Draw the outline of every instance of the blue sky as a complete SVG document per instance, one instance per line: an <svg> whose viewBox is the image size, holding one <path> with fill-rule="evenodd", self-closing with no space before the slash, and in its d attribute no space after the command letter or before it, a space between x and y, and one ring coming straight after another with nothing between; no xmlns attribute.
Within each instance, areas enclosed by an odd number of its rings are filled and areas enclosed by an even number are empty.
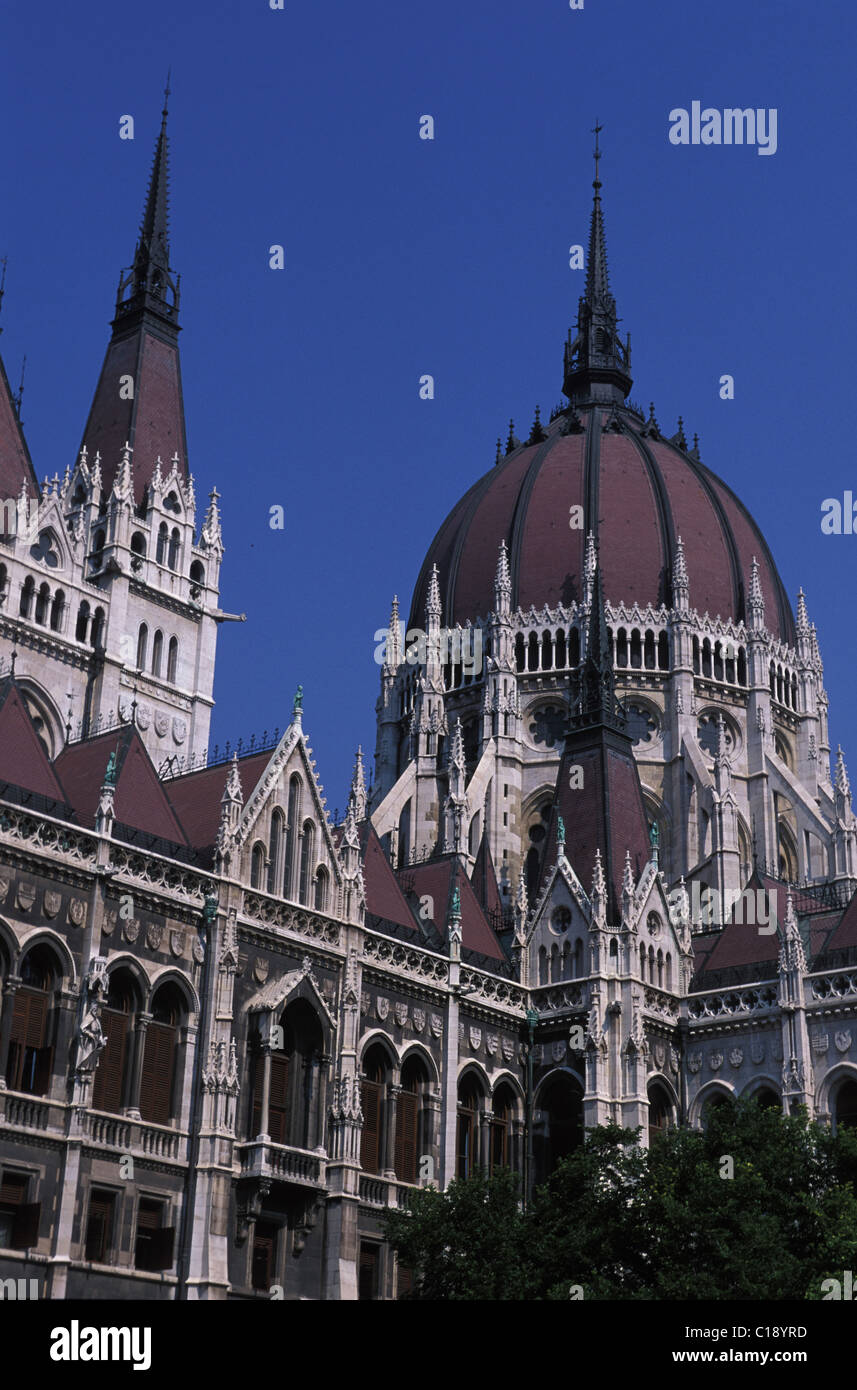
<svg viewBox="0 0 857 1390"><path fill-rule="evenodd" d="M150 0L140 13L110 3L7 0L3 13L0 95L5 140L0 249L9 259L0 344L13 384L27 353L24 425L39 477L74 459L108 337L118 273L133 254L168 64L171 68L171 263L182 275L182 362L190 459L199 494L220 488L227 548L220 600L249 621L220 628L214 737L221 741L288 722L295 684L303 682L306 725L331 808L344 803L356 743L374 752L375 630L386 623L394 590L407 605L425 550L448 509L491 462L512 415L520 434L560 399L563 336L574 319L583 276L568 269L568 245L586 241L592 173L590 129L599 117L611 286L632 339L635 401L654 400L661 428L699 431L703 460L737 490L764 530L791 597L802 582L819 632L831 705L831 742L842 741L857 775L854 591L857 537L821 535L821 500L857 488L852 419L855 364L854 5L827 4L595 0L572 12L564 0L437 0L430 6L329 1L324 4ZM768 158L747 147L674 147L668 140L670 110L702 105L778 108L778 150ZM268 269L270 244L285 245L286 270ZM720 374L735 375L735 400L719 400ZM119 140L121 115L135 115L136 140ZM435 376L436 399L419 400L418 378ZM269 530L269 506L285 506L285 530ZM435 141L419 140L419 117L435 117Z"/></svg>

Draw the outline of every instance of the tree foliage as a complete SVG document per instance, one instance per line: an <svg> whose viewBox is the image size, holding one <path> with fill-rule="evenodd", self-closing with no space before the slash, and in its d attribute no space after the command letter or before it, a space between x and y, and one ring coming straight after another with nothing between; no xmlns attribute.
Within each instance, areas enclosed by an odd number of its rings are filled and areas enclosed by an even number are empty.
<svg viewBox="0 0 857 1390"><path fill-rule="evenodd" d="M819 1298L822 1279L839 1275L857 1262L857 1132L837 1134L809 1122L805 1112L790 1116L743 1101L711 1111L705 1132L679 1127L657 1137L648 1151L639 1145L639 1132L608 1125L591 1129L578 1151L563 1160L523 1212L517 1178L508 1172L453 1182L445 1194L430 1188L414 1192L409 1212L390 1212L384 1229L401 1262L413 1269L415 1299L567 1300L576 1285L587 1299L713 1299L774 1300Z"/></svg>

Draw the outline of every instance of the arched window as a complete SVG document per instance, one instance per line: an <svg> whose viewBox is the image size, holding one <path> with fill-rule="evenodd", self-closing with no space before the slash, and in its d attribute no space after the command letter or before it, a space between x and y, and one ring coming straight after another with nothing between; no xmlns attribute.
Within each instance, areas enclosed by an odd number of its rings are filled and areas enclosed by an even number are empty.
<svg viewBox="0 0 857 1390"><path fill-rule="evenodd" d="M261 889L263 880L265 860L265 850L263 844L257 843L253 847L251 859L251 887L255 889Z"/></svg>
<svg viewBox="0 0 857 1390"><path fill-rule="evenodd" d="M176 637L172 636L169 642L167 664L167 681L174 684L176 680L178 650L178 642Z"/></svg>
<svg viewBox="0 0 857 1390"><path fill-rule="evenodd" d="M314 904L317 911L327 911L328 901L328 892L329 876L327 870L324 866L319 866L316 872L315 879L315 883Z"/></svg>
<svg viewBox="0 0 857 1390"><path fill-rule="evenodd" d="M166 522L162 521L159 526L156 551L156 560L159 565L165 564L168 544L168 528Z"/></svg>
<svg viewBox="0 0 857 1390"><path fill-rule="evenodd" d="M137 990L130 972L120 967L111 973L106 1004L101 1011L101 1024L108 1043L101 1054L95 1074L92 1103L94 1109L119 1114L127 1101L127 1096L133 1035L133 1018L138 1006Z"/></svg>
<svg viewBox="0 0 857 1390"><path fill-rule="evenodd" d="M285 857L283 876L283 896L287 899L294 900L297 880L296 849L298 838L297 831L300 813L301 781L297 774L293 774L290 780L289 787L288 812Z"/></svg>
<svg viewBox="0 0 857 1390"><path fill-rule="evenodd" d="M552 945L550 955L550 982L555 983L559 981L560 977L560 954L558 945L555 941Z"/></svg>
<svg viewBox="0 0 857 1390"><path fill-rule="evenodd" d="M191 582L200 586L204 585L205 581L205 577L204 566L200 560L196 559L191 564L189 574Z"/></svg>
<svg viewBox="0 0 857 1390"><path fill-rule="evenodd" d="M580 664L580 633L578 627L574 627L570 630L569 637L569 665L574 668Z"/></svg>
<svg viewBox="0 0 857 1390"><path fill-rule="evenodd" d="M715 644L714 648L713 667L714 678L719 681L724 680L724 669L722 643L718 640Z"/></svg>
<svg viewBox="0 0 857 1390"><path fill-rule="evenodd" d="M148 628L146 623L141 623L138 632L137 655L136 660L137 670L145 670L147 652L148 634Z"/></svg>
<svg viewBox="0 0 857 1390"><path fill-rule="evenodd" d="M709 639L705 638L702 645L702 675L711 679L712 673L712 656L711 643Z"/></svg>
<svg viewBox="0 0 857 1390"><path fill-rule="evenodd" d="M540 1183L546 1180L561 1159L574 1151L582 1143L583 1128L582 1094L580 1084L567 1073L559 1073L549 1078L536 1095L536 1109L541 1118L534 1126L534 1152L536 1181Z"/></svg>
<svg viewBox="0 0 857 1390"><path fill-rule="evenodd" d="M418 1158L422 1148L424 1124L423 1102L428 1086L428 1077L424 1063L413 1055L404 1064L401 1075L401 1089L397 1098L394 1170L399 1181L416 1184L418 1175Z"/></svg>
<svg viewBox="0 0 857 1390"><path fill-rule="evenodd" d="M837 1133L840 1128L857 1129L857 1082L848 1079L839 1087L836 1094L834 1107L835 1127Z"/></svg>
<svg viewBox="0 0 857 1390"><path fill-rule="evenodd" d="M307 820L304 824L301 842L299 899L302 904L309 905L310 899L310 867L314 854L315 825L312 821Z"/></svg>
<svg viewBox="0 0 857 1390"><path fill-rule="evenodd" d="M710 1096L705 1102L702 1108L701 1115L701 1122L703 1129L707 1128L709 1119L713 1111L726 1107L732 1108L734 1104L734 1100L731 1094L719 1091L717 1091Z"/></svg>
<svg viewBox="0 0 857 1390"><path fill-rule="evenodd" d="M65 610L65 595L63 590L58 589L55 594L51 605L50 618L50 626L53 631L60 631L62 626Z"/></svg>
<svg viewBox="0 0 857 1390"><path fill-rule="evenodd" d="M672 990L672 960L671 953L667 952L665 959L665 967L664 986L666 990Z"/></svg>
<svg viewBox="0 0 857 1390"><path fill-rule="evenodd" d="M664 965L663 952L660 948L657 953L656 961L657 963L657 983L659 988L663 988L663 967Z"/></svg>
<svg viewBox="0 0 857 1390"><path fill-rule="evenodd" d="M144 557L146 552L146 542L144 534L140 531L136 531L131 535L130 547L132 554L138 557Z"/></svg>
<svg viewBox="0 0 857 1390"><path fill-rule="evenodd" d="M658 636L658 668L661 670L669 670L669 641L667 631L661 631Z"/></svg>
<svg viewBox="0 0 857 1390"><path fill-rule="evenodd" d="M632 629L630 643L630 665L632 669L640 669L642 666L642 645L640 631L636 629Z"/></svg>
<svg viewBox="0 0 857 1390"><path fill-rule="evenodd" d="M33 599L35 590L35 586L33 577L28 575L25 579L22 587L19 608L19 616L29 619L31 614Z"/></svg>
<svg viewBox="0 0 857 1390"><path fill-rule="evenodd" d="M384 1157L383 1149L384 1125L386 1121L386 1086L389 1075L389 1064L386 1052L378 1043L368 1049L363 1062L363 1079L361 1085L361 1107L363 1114L363 1127L361 1137L361 1168L368 1173L380 1173Z"/></svg>
<svg viewBox="0 0 857 1390"><path fill-rule="evenodd" d="M143 1121L167 1126L176 1111L175 1084L179 1047L179 1028L185 1017L186 1009L181 993L175 983L167 982L156 991L152 1004L152 1019L146 1031L140 1091L139 1108Z"/></svg>
<svg viewBox="0 0 857 1390"><path fill-rule="evenodd" d="M283 1031L283 1047L271 1049L267 1131L273 1143L305 1149L323 1144L324 1126L319 1104L318 1075L324 1050L323 1033L316 1013L306 1000L297 999L285 1009L278 1023ZM250 1123L251 1138L261 1132L265 1057L257 1041L252 1092L253 1098Z"/></svg>
<svg viewBox="0 0 857 1390"><path fill-rule="evenodd" d="M616 666L619 668L625 668L628 664L628 645L627 632L622 626L617 630L616 637Z"/></svg>
<svg viewBox="0 0 857 1390"><path fill-rule="evenodd" d="M479 1117L482 1106L482 1091L473 1075L468 1075L459 1083L458 1096L457 1150L456 1176L465 1179L472 1176L479 1161Z"/></svg>
<svg viewBox="0 0 857 1390"><path fill-rule="evenodd" d="M515 1169L515 1160L512 1131L512 1124L515 1112L515 1096L508 1083L502 1082L495 1090L492 1101L491 1139L489 1157L489 1172L493 1173L504 1168Z"/></svg>
<svg viewBox="0 0 857 1390"><path fill-rule="evenodd" d="M5 564L0 564L0 605L2 605L5 595L8 573L7 568Z"/></svg>
<svg viewBox="0 0 857 1390"><path fill-rule="evenodd" d="M90 616L90 606L87 600L82 600L79 606L76 624L75 635L77 641L85 643L87 639Z"/></svg>
<svg viewBox="0 0 857 1390"><path fill-rule="evenodd" d="M284 819L282 811L278 807L273 811L271 823L270 851L267 881L267 892L272 895L276 893L277 885L280 881L281 873L281 860L280 860Z"/></svg>
<svg viewBox="0 0 857 1390"><path fill-rule="evenodd" d="M672 1117L672 1106L665 1088L656 1082L648 1087L649 1114L648 1125L649 1141L650 1147L654 1140L664 1134L668 1128Z"/></svg>
<svg viewBox="0 0 857 1390"><path fill-rule="evenodd" d="M33 1095L46 1096L49 1090L53 1056L53 996L62 976L55 954L49 946L35 945L27 954L19 968L23 983L14 994L9 1049L5 1079L8 1089Z"/></svg>
<svg viewBox="0 0 857 1390"><path fill-rule="evenodd" d="M654 948L650 944L648 951L648 979L651 984L655 984L656 980L655 969L655 959Z"/></svg>
<svg viewBox="0 0 857 1390"><path fill-rule="evenodd" d="M583 968L584 948L582 939L578 937L575 942L574 951L574 978L580 978L584 973Z"/></svg>
<svg viewBox="0 0 857 1390"><path fill-rule="evenodd" d="M700 646L698 637L694 636L692 643L692 664L694 674L700 674Z"/></svg>
<svg viewBox="0 0 857 1390"><path fill-rule="evenodd" d="M655 649L655 638L653 630L646 630L644 640L644 664L646 669L654 669L656 664Z"/></svg>
<svg viewBox="0 0 857 1390"><path fill-rule="evenodd" d="M543 944L539 949L539 986L549 984L548 967L548 956L546 947Z"/></svg>
<svg viewBox="0 0 857 1390"><path fill-rule="evenodd" d="M530 671L538 670L539 666L539 640L536 632L531 632L528 638L527 649L527 669Z"/></svg>
<svg viewBox="0 0 857 1390"><path fill-rule="evenodd" d="M559 629L556 635L556 668L561 670L566 668L567 664L567 654L566 635L564 629Z"/></svg>
<svg viewBox="0 0 857 1390"><path fill-rule="evenodd" d="M753 1098L760 1109L772 1109L781 1111L782 1105L779 1095L769 1087L763 1087L754 1093Z"/></svg>
<svg viewBox="0 0 857 1390"><path fill-rule="evenodd" d="M93 571L97 571L101 568L103 561L103 552L105 544L106 535L104 529L99 529L95 534L93 542L91 561L91 566Z"/></svg>
<svg viewBox="0 0 857 1390"><path fill-rule="evenodd" d="M409 864L411 848L410 842L411 824L411 803L410 798L401 811L399 819L398 846L398 863L396 867L403 867Z"/></svg>
<svg viewBox="0 0 857 1390"><path fill-rule="evenodd" d="M50 597L50 590L47 582L43 582L39 587L36 599L34 619L36 623L44 625L46 623Z"/></svg>
<svg viewBox="0 0 857 1390"><path fill-rule="evenodd" d="M159 628L154 635L152 650L152 674L156 677L160 677L161 673L163 646L163 636L162 632Z"/></svg>
<svg viewBox="0 0 857 1390"><path fill-rule="evenodd" d="M609 959L612 973L618 970L618 943L615 937L611 937L609 948Z"/></svg>
<svg viewBox="0 0 857 1390"><path fill-rule="evenodd" d="M552 634L548 631L544 631L542 637L541 666L542 670L549 670L553 668L553 649Z"/></svg>
<svg viewBox="0 0 857 1390"><path fill-rule="evenodd" d="M90 642L93 649L98 649L103 645L103 641L105 621L105 616L103 608L99 606L95 610L91 627L90 638Z"/></svg>
<svg viewBox="0 0 857 1390"><path fill-rule="evenodd" d="M515 659L516 669L519 673L524 671L526 662L525 642L522 633L517 633L515 640Z"/></svg>
<svg viewBox="0 0 857 1390"><path fill-rule="evenodd" d="M169 568L176 572L179 568L180 546L180 532L176 526L171 531L169 543Z"/></svg>
<svg viewBox="0 0 857 1390"><path fill-rule="evenodd" d="M646 978L646 949L644 944L640 944L640 977L643 982Z"/></svg>

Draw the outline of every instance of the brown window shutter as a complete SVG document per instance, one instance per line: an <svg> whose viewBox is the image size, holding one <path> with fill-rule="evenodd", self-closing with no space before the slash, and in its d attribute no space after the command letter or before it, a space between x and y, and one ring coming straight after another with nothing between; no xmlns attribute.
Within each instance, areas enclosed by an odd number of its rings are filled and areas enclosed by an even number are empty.
<svg viewBox="0 0 857 1390"><path fill-rule="evenodd" d="M176 1028L172 1025L151 1021L148 1026L145 1045L140 1092L140 1111L143 1119L149 1123L167 1125L170 1119L170 1108L176 1047Z"/></svg>
<svg viewBox="0 0 857 1390"><path fill-rule="evenodd" d="M108 1254L112 1238L115 1197L113 1193L93 1188L90 1194L90 1201L87 1221L84 1256L87 1261L104 1262Z"/></svg>
<svg viewBox="0 0 857 1390"><path fill-rule="evenodd" d="M152 1257L152 1268L156 1270L167 1270L171 1268L174 1260L173 1254L175 1238L175 1227L162 1227L153 1236L151 1249Z"/></svg>
<svg viewBox="0 0 857 1390"><path fill-rule="evenodd" d="M29 1179L27 1175L12 1172L5 1170L0 1181L0 1204L19 1206L25 1203L29 1183Z"/></svg>
<svg viewBox="0 0 857 1390"><path fill-rule="evenodd" d="M19 1205L16 1212L12 1232L12 1249L30 1249L38 1244L41 1206L40 1202Z"/></svg>
<svg viewBox="0 0 857 1390"><path fill-rule="evenodd" d="M32 1094L37 1095L46 1095L49 1090L53 1056L53 1048L48 1046L35 1049L35 1061L33 1073Z"/></svg>
<svg viewBox="0 0 857 1390"><path fill-rule="evenodd" d="M417 1143L418 1097L415 1093L403 1090L398 1096L396 1120L395 1169L397 1178L401 1181L411 1183L416 1182L417 1166Z"/></svg>
<svg viewBox="0 0 857 1390"><path fill-rule="evenodd" d="M15 992L11 1035L13 1040L23 1047L39 1048L44 1045L49 1003L49 999L46 993L23 986Z"/></svg>
<svg viewBox="0 0 857 1390"><path fill-rule="evenodd" d="M378 1288L379 1256L379 1246L361 1242L359 1252L358 1293L358 1300L373 1300L377 1298Z"/></svg>
<svg viewBox="0 0 857 1390"><path fill-rule="evenodd" d="M108 1040L97 1066L93 1091L93 1109L116 1113L121 1110L124 1073L127 1048L129 1017L127 1013L104 1008L101 1015L102 1028Z"/></svg>
<svg viewBox="0 0 857 1390"><path fill-rule="evenodd" d="M273 1223L256 1221L254 1231L252 1257L252 1288L266 1291L270 1289L274 1266L277 1235L277 1228Z"/></svg>
<svg viewBox="0 0 857 1390"><path fill-rule="evenodd" d="M375 1173L379 1172L381 1104L382 1087L379 1083L363 1080L361 1088L361 1106L363 1113L363 1126L361 1140L361 1166L365 1172Z"/></svg>
<svg viewBox="0 0 857 1390"><path fill-rule="evenodd" d="M289 1142L287 1131L287 1115L289 1068L289 1059L281 1053L274 1052L271 1059L271 1080L269 1102L269 1118L268 1131L273 1142L283 1144Z"/></svg>
<svg viewBox="0 0 857 1390"><path fill-rule="evenodd" d="M255 1054L252 1059L252 1110L250 1120L250 1132L249 1137L254 1139L260 1131L261 1115L261 1103L263 1083L264 1059L261 1054Z"/></svg>

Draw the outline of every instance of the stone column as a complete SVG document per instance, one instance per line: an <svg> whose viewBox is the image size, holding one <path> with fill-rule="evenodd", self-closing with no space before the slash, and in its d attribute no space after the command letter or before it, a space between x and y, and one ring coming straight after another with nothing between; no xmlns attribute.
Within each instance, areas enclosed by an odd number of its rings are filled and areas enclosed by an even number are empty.
<svg viewBox="0 0 857 1390"><path fill-rule="evenodd" d="M3 993L3 1006L0 1015L0 1089L6 1089L5 1077L8 1064L15 995L22 982L22 978L11 973L6 980Z"/></svg>
<svg viewBox="0 0 857 1390"><path fill-rule="evenodd" d="M262 1088L260 1107L259 1132L256 1137L259 1142L270 1142L270 1135L268 1131L272 1056L272 1051L270 1038L262 1040L263 1071Z"/></svg>
<svg viewBox="0 0 857 1390"><path fill-rule="evenodd" d="M130 1082L126 1099L127 1103L124 1113L129 1118L141 1120L139 1107L142 1071L147 1030L153 1015L145 1012L139 1012L136 1017L133 1062L131 1069Z"/></svg>
<svg viewBox="0 0 857 1390"><path fill-rule="evenodd" d="M478 1114L479 1128L479 1141L477 1158L478 1166L487 1173L490 1165L492 1112L488 1110L483 1110Z"/></svg>
<svg viewBox="0 0 857 1390"><path fill-rule="evenodd" d="M390 1083L387 1087L383 1144L383 1153L380 1164L382 1176L389 1179L395 1179L395 1148L397 1101L402 1089L401 1085Z"/></svg>
<svg viewBox="0 0 857 1390"><path fill-rule="evenodd" d="M75 1033L79 1000L79 994L60 989L57 994L56 1011L57 1016L54 1028L55 1043L47 1095L54 1100L66 1100L68 1096L68 1085L69 1071L74 1059L70 1062L73 1041Z"/></svg>

